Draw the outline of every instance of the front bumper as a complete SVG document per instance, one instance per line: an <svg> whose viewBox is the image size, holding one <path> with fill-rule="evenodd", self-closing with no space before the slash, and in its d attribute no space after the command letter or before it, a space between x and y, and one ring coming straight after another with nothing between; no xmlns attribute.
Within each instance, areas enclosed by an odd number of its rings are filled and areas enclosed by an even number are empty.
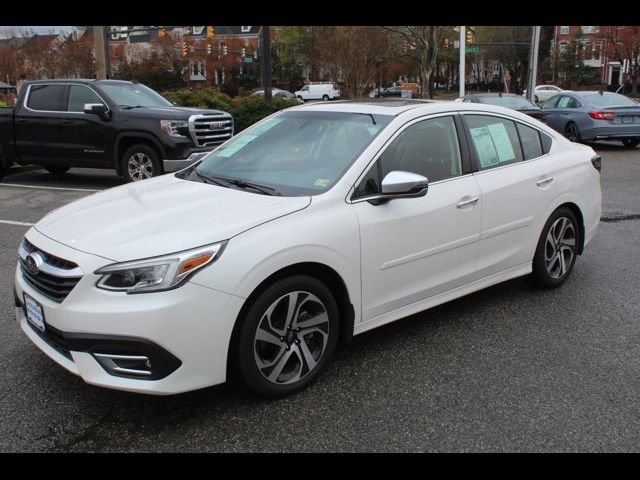
<svg viewBox="0 0 640 480"><path fill-rule="evenodd" d="M104 387L143 393L167 395L202 388L226 381L227 354L234 323L245 299L188 282L180 288L164 292L130 295L96 289L95 284L99 276L90 273L111 261L72 249L50 239L31 229L27 234L28 240L39 248L51 254L77 263L86 273L63 301L58 303L42 295L24 280L19 266L15 274L16 317L22 329L29 339L53 360L88 383ZM20 304L23 300L25 292L42 305L46 327L57 342L43 336L27 321L24 308ZM114 365L128 369L126 364L121 364L120 356L148 357L152 375L134 376L110 368ZM108 355L110 359L95 354Z"/></svg>

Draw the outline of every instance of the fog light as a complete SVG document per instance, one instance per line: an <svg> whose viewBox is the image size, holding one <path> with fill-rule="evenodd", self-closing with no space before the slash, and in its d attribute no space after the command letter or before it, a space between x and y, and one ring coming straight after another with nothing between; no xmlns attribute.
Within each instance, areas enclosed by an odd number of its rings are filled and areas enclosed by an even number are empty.
<svg viewBox="0 0 640 480"><path fill-rule="evenodd" d="M137 355L106 354L102 353L94 353L93 355L103 368L110 374L118 376L147 376L152 375L151 362L147 356Z"/></svg>

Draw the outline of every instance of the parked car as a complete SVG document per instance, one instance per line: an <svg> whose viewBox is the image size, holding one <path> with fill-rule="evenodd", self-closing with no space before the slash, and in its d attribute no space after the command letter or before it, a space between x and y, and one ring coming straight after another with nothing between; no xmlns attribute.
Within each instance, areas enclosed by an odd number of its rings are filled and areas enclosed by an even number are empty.
<svg viewBox="0 0 640 480"><path fill-rule="evenodd" d="M554 96L560 93L565 91L559 87L552 85L537 85L534 89L534 103L542 103ZM527 96L527 88L523 92L523 96ZM571 90L566 90L567 91Z"/></svg>
<svg viewBox="0 0 640 480"><path fill-rule="evenodd" d="M591 147L572 143L548 127L519 112L488 104L404 101L319 103L281 110L240 133L194 165L174 174L109 189L76 201L51 212L28 230L20 247L15 278L15 313L24 334L53 360L93 385L154 394L173 394L234 380L267 397L285 396L308 386L326 367L338 343L348 343L351 337L489 286L527 274L544 289L561 286L597 229L601 213L600 159Z"/></svg>
<svg viewBox="0 0 640 480"><path fill-rule="evenodd" d="M396 85L382 90L381 91L378 96L383 98L392 97L401 97L402 88L400 85Z"/></svg>
<svg viewBox="0 0 640 480"><path fill-rule="evenodd" d="M627 97L613 92L582 91L578 92L565 92L548 100L542 106L548 124L557 131L563 134L572 141L605 140L620 140L626 148L635 148L640 142L640 105Z"/></svg>
<svg viewBox="0 0 640 480"><path fill-rule="evenodd" d="M219 110L178 107L151 89L139 83L113 80L42 80L23 83L15 108L0 109L0 179L12 163L41 165L51 173L62 174L72 167L85 167L113 169L127 181L136 181L179 170L193 163L233 135L233 120L230 114Z"/></svg>
<svg viewBox="0 0 640 480"><path fill-rule="evenodd" d="M306 85L300 90L294 93L296 97L304 101L313 100L320 100L327 101L340 98L341 94L337 86L333 83L315 83Z"/></svg>
<svg viewBox="0 0 640 480"><path fill-rule="evenodd" d="M276 88L272 88L272 97L277 98L282 98L287 100L292 99L297 99L299 103L305 103L301 99L297 98L294 94L285 90L278 89ZM260 89L253 92L250 96L257 96L264 97L265 93L264 89Z"/></svg>
<svg viewBox="0 0 640 480"><path fill-rule="evenodd" d="M526 114L541 121L545 121L545 116L540 107L519 95L507 93L473 93L462 97L458 100L468 103L481 103L499 106L516 110Z"/></svg>

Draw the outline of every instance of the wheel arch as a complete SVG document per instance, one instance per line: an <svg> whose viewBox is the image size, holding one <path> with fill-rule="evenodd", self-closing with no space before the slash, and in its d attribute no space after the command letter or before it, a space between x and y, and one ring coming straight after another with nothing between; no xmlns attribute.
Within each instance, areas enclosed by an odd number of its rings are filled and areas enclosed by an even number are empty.
<svg viewBox="0 0 640 480"><path fill-rule="evenodd" d="M323 263L312 261L291 264L274 272L260 282L246 299L236 318L230 338L227 369L230 367L229 361L232 357L231 351L234 347L236 337L243 318L255 299L271 285L284 278L295 275L304 275L312 277L324 283L332 292L338 306L340 317L340 328L338 338L339 344L345 345L351 342L353 335L355 320L355 312L347 286L340 274L333 268Z"/></svg>
<svg viewBox="0 0 640 480"><path fill-rule="evenodd" d="M150 134L141 132L126 132L119 135L116 140L114 151L114 162L116 171L118 175L122 175L121 161L126 150L135 145L141 144L151 147L157 154L161 169L163 166L162 164L165 157L165 151L159 140L154 136Z"/></svg>

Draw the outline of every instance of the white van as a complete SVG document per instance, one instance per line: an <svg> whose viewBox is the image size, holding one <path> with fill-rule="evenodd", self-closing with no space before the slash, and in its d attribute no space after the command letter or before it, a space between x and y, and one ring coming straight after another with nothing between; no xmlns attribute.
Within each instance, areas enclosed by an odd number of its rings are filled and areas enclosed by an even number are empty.
<svg viewBox="0 0 640 480"><path fill-rule="evenodd" d="M296 97L304 101L313 100L320 100L327 101L341 97L340 96L340 92L335 83L312 83L304 86L301 90L294 93Z"/></svg>

